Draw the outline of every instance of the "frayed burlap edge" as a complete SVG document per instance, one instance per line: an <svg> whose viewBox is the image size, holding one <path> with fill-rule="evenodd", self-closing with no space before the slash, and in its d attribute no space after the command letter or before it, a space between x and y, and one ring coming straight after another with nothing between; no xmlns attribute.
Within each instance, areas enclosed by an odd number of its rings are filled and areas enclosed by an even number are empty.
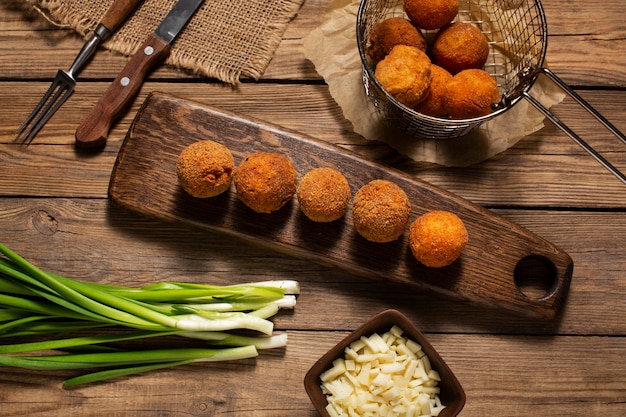
<svg viewBox="0 0 626 417"><path fill-rule="evenodd" d="M258 0L259 16L266 19L252 28L252 39L249 47L242 42L221 48L222 38L217 37L213 44L204 41L202 34L214 28L210 16L221 12L210 11L209 7L218 7L213 3L205 2L174 44L170 56L166 59L166 64L235 85L243 78L258 80L264 73L281 41L288 24L296 15L305 0ZM102 47L127 56L134 53L169 10L175 1L153 1L145 0L128 20ZM71 28L84 38L89 37L112 0L90 3L90 8L82 10L72 6L72 0L25 0L47 20L58 27ZM236 24L238 17L248 23L250 10L246 10L246 16L239 16L233 12L227 16ZM223 24L223 18L216 18L215 25ZM140 24L138 29L137 20L148 20ZM229 39L231 34L227 33L222 39ZM155 13L155 8L163 9ZM268 1L271 6L268 13Z"/></svg>
<svg viewBox="0 0 626 417"><path fill-rule="evenodd" d="M26 0L26 3L30 4L41 16L53 25L62 28L69 28L73 29L83 37L85 37L97 26L97 21L86 16L80 14L66 4L58 0ZM63 21L59 20L57 16L64 16Z"/></svg>

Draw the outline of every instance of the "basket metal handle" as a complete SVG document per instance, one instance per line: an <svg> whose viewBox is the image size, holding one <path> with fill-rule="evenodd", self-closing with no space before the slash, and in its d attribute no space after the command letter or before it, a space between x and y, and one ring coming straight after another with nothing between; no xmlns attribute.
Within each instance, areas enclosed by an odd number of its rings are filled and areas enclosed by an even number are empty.
<svg viewBox="0 0 626 417"><path fill-rule="evenodd" d="M591 146L581 138L564 123L547 109L536 99L528 93L528 88L523 88L533 81L536 77L541 74L545 75L555 83L562 89L572 98L592 115L626 145L626 136L621 132L595 109L552 72L545 68L532 68L528 67L519 74L520 84L515 88L514 95L521 96L526 99L543 114L548 118L572 139L598 161L602 165L626 185L626 176L607 160Z"/></svg>

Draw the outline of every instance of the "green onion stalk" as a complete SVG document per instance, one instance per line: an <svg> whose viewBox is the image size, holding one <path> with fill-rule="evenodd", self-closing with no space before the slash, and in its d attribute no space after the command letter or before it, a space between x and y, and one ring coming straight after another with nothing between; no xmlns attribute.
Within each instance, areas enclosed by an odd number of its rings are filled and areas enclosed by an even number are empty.
<svg viewBox="0 0 626 417"><path fill-rule="evenodd" d="M84 282L41 270L0 243L0 338L31 337L36 341L0 345L0 365L41 370L102 369L65 380L65 386L85 384L194 362L234 360L257 357L259 350L285 347L287 342L287 334L275 333L272 318L281 309L290 309L295 307L299 286L298 281L280 280L222 286L177 282L156 283L137 288L104 284ZM201 343L201 347L180 347L164 349L132 349L115 346L121 342L159 337L178 336ZM80 332L92 332L97 329L107 329L103 334L79 336Z"/></svg>

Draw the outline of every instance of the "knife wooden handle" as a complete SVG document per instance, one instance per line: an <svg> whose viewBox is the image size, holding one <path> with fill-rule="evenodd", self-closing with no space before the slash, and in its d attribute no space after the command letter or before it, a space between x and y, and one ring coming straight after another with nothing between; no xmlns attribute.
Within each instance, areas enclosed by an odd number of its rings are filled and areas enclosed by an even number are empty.
<svg viewBox="0 0 626 417"><path fill-rule="evenodd" d="M165 59L169 54L171 45L156 35L151 34L118 75L114 81L104 93L95 106L78 127L75 133L75 143L77 147L85 149L92 149L104 146L112 123L137 94L144 80L152 68Z"/></svg>
<svg viewBox="0 0 626 417"><path fill-rule="evenodd" d="M105 13L101 20L101 24L107 28L110 32L114 32L126 19L135 8L142 0L115 0Z"/></svg>

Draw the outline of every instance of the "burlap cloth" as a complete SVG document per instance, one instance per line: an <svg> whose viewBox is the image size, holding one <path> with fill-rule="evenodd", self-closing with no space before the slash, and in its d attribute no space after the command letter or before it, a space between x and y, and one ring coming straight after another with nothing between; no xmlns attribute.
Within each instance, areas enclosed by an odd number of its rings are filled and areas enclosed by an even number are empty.
<svg viewBox="0 0 626 417"><path fill-rule="evenodd" d="M244 78L258 79L264 72L281 40L288 23L296 15L304 0L248 0L244 1L222 0L206 0L174 43L166 64L187 69L199 74L233 84ZM156 28L178 0L144 0L130 17L103 46L108 49L130 56ZM56 25L71 28L86 38L93 30L114 0L27 0Z"/></svg>
<svg viewBox="0 0 626 417"><path fill-rule="evenodd" d="M454 139L416 139L391 129L384 123L365 93L362 78L362 68L356 40L356 19L360 0L333 0L328 7L320 25L304 39L305 56L315 65L317 71L325 80L334 99L342 109L345 117L352 123L354 131L367 139L384 142L416 161L432 163L447 166L466 166L483 161L511 147L523 138L544 127L544 116L524 99L520 101L508 111L484 124L467 135ZM553 83L540 77L531 90L532 95L548 108L562 101L565 97L565 93Z"/></svg>

